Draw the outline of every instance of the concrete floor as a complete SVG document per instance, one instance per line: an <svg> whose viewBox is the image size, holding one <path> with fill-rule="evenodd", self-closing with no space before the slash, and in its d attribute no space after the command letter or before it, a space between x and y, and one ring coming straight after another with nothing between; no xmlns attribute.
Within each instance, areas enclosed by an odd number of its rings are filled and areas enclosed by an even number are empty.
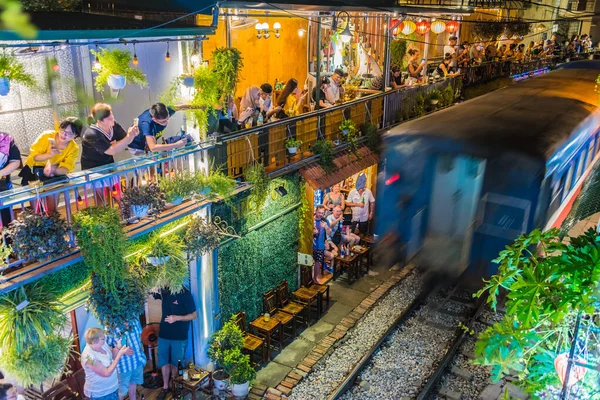
<svg viewBox="0 0 600 400"><path fill-rule="evenodd" d="M273 388L316 346L318 342L332 331L334 327L369 295L371 291L384 282L395 272L384 268L377 268L376 266L371 269L377 275L366 275L350 285L343 279L339 279L330 283L330 292L331 300L329 309L324 313L319 321L314 323L308 328L302 327L299 334L292 342L288 341L282 352L272 352L273 357L272 361L264 365L257 373L256 382Z"/></svg>

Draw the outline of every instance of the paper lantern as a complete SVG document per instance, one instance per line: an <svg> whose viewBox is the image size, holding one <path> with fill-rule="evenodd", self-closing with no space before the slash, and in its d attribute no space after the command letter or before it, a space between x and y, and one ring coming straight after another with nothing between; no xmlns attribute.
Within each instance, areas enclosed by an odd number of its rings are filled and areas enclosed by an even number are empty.
<svg viewBox="0 0 600 400"><path fill-rule="evenodd" d="M445 28L447 33L453 33L457 32L460 26L460 23L457 21L451 20L453 21L448 21Z"/></svg>
<svg viewBox="0 0 600 400"><path fill-rule="evenodd" d="M392 34L395 38L400 32L402 32L404 25L404 23L397 19L392 19L391 21L391 25L389 26L397 26L393 29Z"/></svg>
<svg viewBox="0 0 600 400"><path fill-rule="evenodd" d="M404 21L404 25L401 31L403 35L409 35L416 31L416 25L413 21L407 20L408 21Z"/></svg>
<svg viewBox="0 0 600 400"><path fill-rule="evenodd" d="M445 22L439 20L435 20L431 25L431 31L435 33L435 34L439 34L445 31L446 30L446 26Z"/></svg>
<svg viewBox="0 0 600 400"><path fill-rule="evenodd" d="M554 365L558 375L563 385L566 378L566 372L568 365L568 356L566 353L562 353L555 358ZM572 364L569 379L568 385L569 387L575 384L582 379L583 379L586 373L587 372L585 368L574 364ZM582 363L586 361L579 358L577 358L577 362Z"/></svg>
<svg viewBox="0 0 600 400"><path fill-rule="evenodd" d="M421 20L416 23L416 32L422 35L423 35L429 32L431 26L430 22L425 20Z"/></svg>

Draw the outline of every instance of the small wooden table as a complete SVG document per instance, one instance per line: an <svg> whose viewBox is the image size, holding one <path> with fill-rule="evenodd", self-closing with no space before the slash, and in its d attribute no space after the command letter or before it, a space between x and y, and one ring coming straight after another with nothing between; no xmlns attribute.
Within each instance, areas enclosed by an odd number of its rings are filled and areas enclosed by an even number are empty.
<svg viewBox="0 0 600 400"><path fill-rule="evenodd" d="M369 249L368 260L369 258L369 265L372 266L373 264L373 247L377 242L378 240L372 235L368 236L364 236L361 240Z"/></svg>
<svg viewBox="0 0 600 400"><path fill-rule="evenodd" d="M271 317L269 321L265 321L263 314L256 319L250 323L250 328L262 335L266 338L267 356L267 361L271 361L271 337L273 333L277 330L279 330L279 335L278 342L279 340L280 349L283 349L283 329L280 321Z"/></svg>
<svg viewBox="0 0 600 400"><path fill-rule="evenodd" d="M185 390L191 391L192 400L196 400L196 392L200 390L207 394L211 394L211 381L210 372L194 365L193 369L188 369L189 379L185 381L182 377L174 376L172 383L174 389L180 386ZM208 381L207 390L203 389L202 386ZM195 379L192 379L192 376L196 375L197 373L199 377Z"/></svg>
<svg viewBox="0 0 600 400"><path fill-rule="evenodd" d="M337 262L337 264L340 268L340 274L342 270L346 270L348 277L348 281L351 283L358 278L358 257L355 253L354 255L336 256L335 259Z"/></svg>
<svg viewBox="0 0 600 400"><path fill-rule="evenodd" d="M370 249L365 246L360 250L358 250L355 245L352 249L352 251L357 258L356 262L359 275L368 273L370 266Z"/></svg>

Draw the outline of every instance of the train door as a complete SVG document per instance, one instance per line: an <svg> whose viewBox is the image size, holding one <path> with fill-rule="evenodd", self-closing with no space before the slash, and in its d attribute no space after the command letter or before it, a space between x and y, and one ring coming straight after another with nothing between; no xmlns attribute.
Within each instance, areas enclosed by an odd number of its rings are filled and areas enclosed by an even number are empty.
<svg viewBox="0 0 600 400"><path fill-rule="evenodd" d="M466 267L471 241L471 236L482 186L485 167L485 160L463 155L442 154L438 156L431 188L431 196L427 221L420 261L424 265L436 269L444 268L454 271L461 271Z"/></svg>

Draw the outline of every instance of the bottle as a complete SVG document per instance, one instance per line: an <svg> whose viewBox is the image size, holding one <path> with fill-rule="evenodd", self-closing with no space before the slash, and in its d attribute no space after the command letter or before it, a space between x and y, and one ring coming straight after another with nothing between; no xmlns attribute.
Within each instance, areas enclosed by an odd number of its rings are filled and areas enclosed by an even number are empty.
<svg viewBox="0 0 600 400"><path fill-rule="evenodd" d="M279 86L278 80L276 77L275 81L275 85L274 86L275 90L278 90Z"/></svg>
<svg viewBox="0 0 600 400"><path fill-rule="evenodd" d="M142 393L141 400L145 400L145 397Z"/></svg>
<svg viewBox="0 0 600 400"><path fill-rule="evenodd" d="M182 360L178 360L178 377L182 377L183 375L183 369L181 361Z"/></svg>
<svg viewBox="0 0 600 400"><path fill-rule="evenodd" d="M263 125L263 117L262 112L260 112L257 119L257 126L259 126Z"/></svg>

